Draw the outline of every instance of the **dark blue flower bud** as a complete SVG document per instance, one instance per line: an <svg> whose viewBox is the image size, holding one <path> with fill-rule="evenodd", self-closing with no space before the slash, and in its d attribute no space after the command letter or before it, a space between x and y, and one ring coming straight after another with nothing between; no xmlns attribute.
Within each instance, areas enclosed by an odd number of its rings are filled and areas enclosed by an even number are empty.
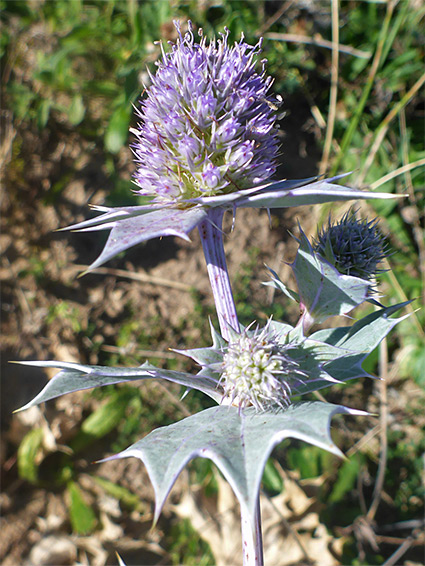
<svg viewBox="0 0 425 566"><path fill-rule="evenodd" d="M333 224L329 217L328 226L318 233L313 245L313 250L336 267L340 273L360 278L369 281L373 280L381 270L377 266L388 254L388 246L378 228L378 219L369 220L356 218L356 211L349 210L340 221Z"/></svg>

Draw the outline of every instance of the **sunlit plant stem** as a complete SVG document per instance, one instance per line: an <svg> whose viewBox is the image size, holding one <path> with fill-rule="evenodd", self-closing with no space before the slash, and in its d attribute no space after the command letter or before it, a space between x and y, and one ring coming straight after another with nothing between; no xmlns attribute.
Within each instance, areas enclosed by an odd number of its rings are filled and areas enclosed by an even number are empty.
<svg viewBox="0 0 425 566"><path fill-rule="evenodd" d="M206 261L220 327L222 336L227 340L230 340L229 330L229 326L239 333L239 324L228 273L223 243L223 238L222 223L224 210L218 207L209 209L207 218L198 227Z"/></svg>

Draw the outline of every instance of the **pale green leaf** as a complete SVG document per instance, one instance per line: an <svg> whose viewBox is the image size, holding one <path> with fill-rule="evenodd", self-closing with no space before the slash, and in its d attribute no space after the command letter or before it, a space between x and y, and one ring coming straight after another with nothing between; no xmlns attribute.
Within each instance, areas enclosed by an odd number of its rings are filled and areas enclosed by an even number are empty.
<svg viewBox="0 0 425 566"><path fill-rule="evenodd" d="M81 94L76 94L73 98L71 103L68 109L68 118L69 122L73 125L78 125L83 119L86 111Z"/></svg>
<svg viewBox="0 0 425 566"><path fill-rule="evenodd" d="M208 409L168 426L157 429L124 451L108 459L135 457L143 461L149 474L156 496L155 520L157 520L165 501L179 474L189 461L198 456L211 459L220 470L233 489L244 511L253 520L260 485L266 463L274 447L286 438L295 438L324 449L341 457L341 452L333 442L330 433L331 418L338 413L354 415L363 415L367 413L340 406L317 402L306 402L290 406L286 411L257 413L252 409L241 411L234 407L221 406Z"/></svg>
<svg viewBox="0 0 425 566"><path fill-rule="evenodd" d="M105 135L105 146L109 152L116 153L120 150L127 141L132 108L127 102L124 106L121 106L115 110L109 122Z"/></svg>
<svg viewBox="0 0 425 566"><path fill-rule="evenodd" d="M85 501L78 485L74 482L69 482L67 486L67 490L69 498L69 505L68 509L72 526L74 532L83 535L87 535L94 531L97 521L96 516L91 506L87 503Z"/></svg>
<svg viewBox="0 0 425 566"><path fill-rule="evenodd" d="M61 369L61 371L53 377L36 397L18 411L27 409L33 406L71 392L125 382L147 379L160 378L194 389L200 390L218 402L222 397L216 390L216 383L207 377L195 376L182 372L159 369L147 363L139 367L128 368L122 367L114 368L99 366L92 366L74 363L50 361L45 362L27 361L19 364L40 367L52 367Z"/></svg>
<svg viewBox="0 0 425 566"><path fill-rule="evenodd" d="M17 460L19 476L24 479L30 482L36 482L38 475L38 466L36 460L37 454L38 454L43 442L43 430L40 428L36 428L29 431L22 440L18 450Z"/></svg>

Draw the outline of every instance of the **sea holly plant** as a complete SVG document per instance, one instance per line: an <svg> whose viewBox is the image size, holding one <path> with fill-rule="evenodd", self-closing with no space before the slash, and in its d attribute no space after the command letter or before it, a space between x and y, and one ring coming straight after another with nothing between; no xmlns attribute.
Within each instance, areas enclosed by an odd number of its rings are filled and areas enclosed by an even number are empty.
<svg viewBox="0 0 425 566"><path fill-rule="evenodd" d="M145 97L136 113L141 122L132 131L137 140L132 146L137 166L134 176L135 192L149 199L146 205L111 208L103 206L93 206L101 215L68 227L73 230L86 231L109 229L110 233L103 251L88 269L94 269L130 247L155 237L176 236L187 239L190 232L197 227L200 234L214 296L223 299L216 303L221 330L226 336L228 323L237 330L235 306L225 280L226 264L223 246L222 218L226 209L236 213L237 208L262 208L271 209L365 198L393 198L390 194L355 190L336 183L345 175L325 179L269 180L276 170L279 153L277 118L278 100L269 92L273 81L266 73L265 60L257 61L261 52L262 40L252 47L242 38L234 46L229 46L229 33L226 29L219 39L208 42L199 29L200 43L195 41L193 26L188 21L188 31L183 35L179 23L175 22L178 38L168 53L163 48L156 75L150 75L151 84L144 87Z"/></svg>
<svg viewBox="0 0 425 566"><path fill-rule="evenodd" d="M185 238L194 227L199 229L217 312L219 330L211 323L212 343L210 347L175 351L194 360L200 366L197 373L160 369L146 362L134 368L113 368L55 361L21 363L41 367L57 367L60 371L24 409L70 392L132 381L160 379L208 394L216 406L159 429L109 459L136 457L145 463L156 495L155 521L182 468L194 457L209 458L216 464L233 489L240 503L244 565L263 564L259 491L264 468L273 448L285 438L296 438L341 456L330 435L331 418L337 414L364 415L361 411L317 401L303 401L303 397L325 387L368 375L361 367L365 358L403 317L392 316L405 305L386 307L378 304L377 310L347 326L312 331L314 324L337 314L346 314L371 296L377 265L387 252L377 232L376 223L358 220L353 212L335 227L329 224L311 244L301 230L298 254L292 265L299 291L290 291L272 271L272 284L300 303L300 320L295 326L271 319L261 326L254 321L245 328L239 323L228 274L223 245L222 220L224 212L242 207L277 208L360 198L389 198L393 195L356 191L334 183L340 178L269 181L275 171L278 151L276 120L277 101L269 93L272 81L266 74L264 60L257 71L261 41L252 47L242 39L230 47L228 30L217 40L196 42L191 23L185 35L176 22L178 39L168 52L162 47L162 59L137 113L142 123L133 131L137 138L133 148L137 165L135 180L137 191L151 200L147 205L115 208L97 207L104 214L70 227L79 230L111 229L105 248L91 269L140 242L157 236L176 235Z"/></svg>

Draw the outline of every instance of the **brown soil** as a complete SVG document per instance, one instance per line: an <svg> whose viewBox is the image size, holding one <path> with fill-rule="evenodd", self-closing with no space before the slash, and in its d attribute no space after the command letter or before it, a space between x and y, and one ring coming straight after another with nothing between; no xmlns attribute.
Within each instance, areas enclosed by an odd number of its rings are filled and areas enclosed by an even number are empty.
<svg viewBox="0 0 425 566"><path fill-rule="evenodd" d="M192 346L206 342L201 330L189 322L196 303L191 288L196 289L205 308L213 308L205 265L197 233L193 231L190 243L171 238L149 242L132 250L123 258L112 261L96 273L77 279L78 273L100 253L104 234L57 233L53 231L89 216L87 202L102 204L111 188L102 151L54 121L41 135L13 123L9 113L5 110L3 117L5 136L2 147L3 173L1 207L3 226L1 235L2 255L0 271L2 286L2 436L1 440L3 507L0 559L3 565L34 564L115 563L114 551L122 552L129 564L169 563L168 554L161 545L173 515L167 506L157 530L150 531L154 496L144 467L135 460L101 464L94 473L126 486L140 497L141 507L139 511L120 509L93 481L93 454L80 462L80 483L103 519L101 527L90 537L74 536L68 517L65 490L44 485L33 485L19 478L17 467L17 450L24 436L33 428L42 427L48 439L43 455L59 453L77 431L82 420L97 402L77 393L23 413L12 415L12 411L30 400L55 372L9 364L13 360L41 360L54 359L94 364L99 363L112 352L120 353L124 349L116 344L116 336L128 317L127 305L140 316L140 324L149 337L152 321L157 321L152 339L159 363L166 363L169 347L178 347L184 341ZM308 209L278 213L270 221L265 211L238 210L235 230L231 232L232 217L226 219L226 247L231 277L236 278L251 261L250 250L257 248L257 261L253 268L251 288L258 302L271 300L270 290L259 283L267 278L264 263L287 276L288 269L284 262L293 258L295 243L286 230L297 231L296 222L300 218L306 231L313 225ZM122 178L129 178L133 168L130 151L124 149L117 159L117 168ZM131 337L125 347L126 353L141 364L149 353L140 353L138 345ZM299 158L300 149L294 137L285 159L293 165ZM106 442L96 449L96 459L109 454ZM133 273L145 276L145 283L130 280ZM70 178L62 190L55 191L66 175ZM154 395L155 385L145 385L147 395ZM310 170L303 175L314 174L314 160L308 160ZM174 488L172 500L178 498L179 488ZM178 396L178 388L170 388Z"/></svg>

